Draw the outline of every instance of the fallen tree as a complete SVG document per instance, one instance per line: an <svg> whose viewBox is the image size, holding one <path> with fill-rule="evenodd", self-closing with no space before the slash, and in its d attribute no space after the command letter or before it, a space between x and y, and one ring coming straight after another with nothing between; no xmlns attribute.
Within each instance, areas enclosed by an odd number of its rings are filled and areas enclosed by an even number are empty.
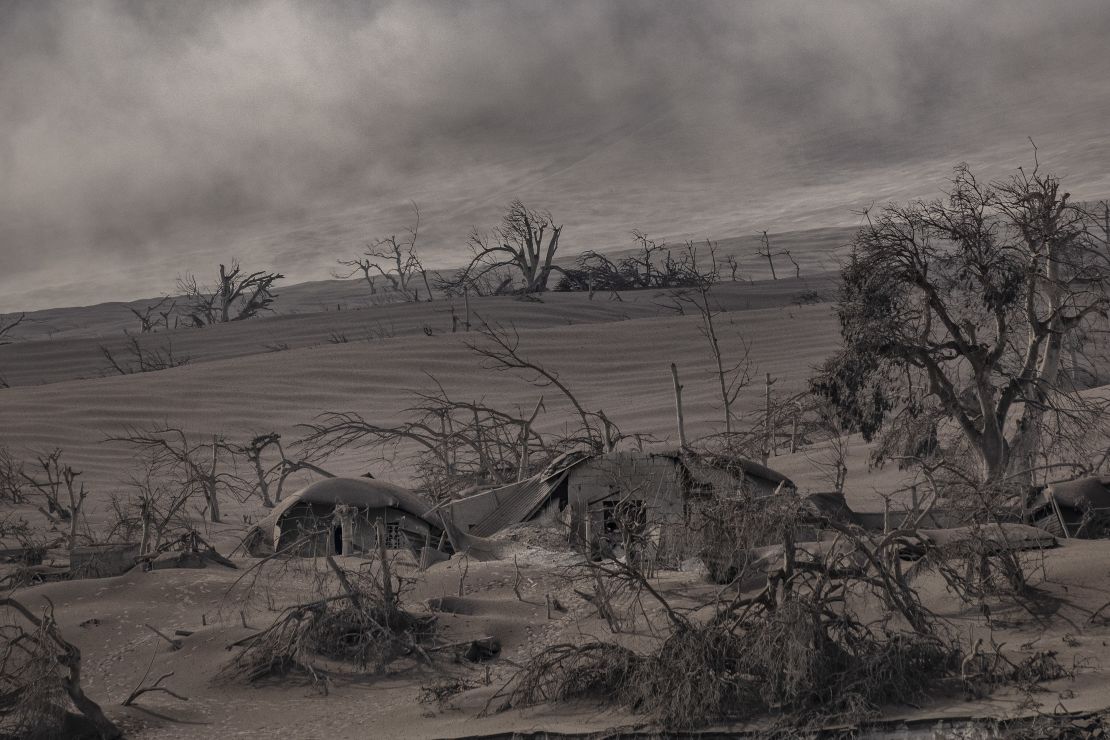
<svg viewBox="0 0 1110 740"><path fill-rule="evenodd" d="M780 732L816 728L832 722L854 724L876 717L883 706L919 703L931 696L954 694L981 696L1006 683L1031 691L1038 682L1070 675L1049 651L1041 651L1020 660L1011 659L996 645L963 645L957 631L924 606L904 559L906 541L919 541L911 529L875 537L834 520L817 518L836 535L835 539L802 545L794 541L800 524L813 519L801 516L786 496L763 502L763 514L753 507L739 508L728 517L744 522L709 534L750 550L749 557L738 558L723 590L681 608L654 585L637 559L601 553L581 565L583 581L596 583L592 595L581 592L613 629L614 615L639 613L649 618L648 630L655 638L645 647L632 648L623 641L598 637L583 643L563 643L544 648L523 664L487 703L486 712L556 701L592 700L644 714L667 731L688 730L716 723L767 717ZM777 539L778 543L756 549L750 545Z"/></svg>
<svg viewBox="0 0 1110 740"><path fill-rule="evenodd" d="M99 704L85 694L81 684L81 651L61 635L54 617L52 604L39 617L19 601L11 597L0 599L0 608L8 615L0 629L4 647L0 657L0 732L7 736L25 738L68 737L94 737L107 739L122 737L122 732L104 713Z"/></svg>
<svg viewBox="0 0 1110 740"><path fill-rule="evenodd" d="M379 671L398 657L409 655L429 659L424 647L435 631L435 617L414 614L403 607L401 597L407 582L396 574L386 550L385 525L378 521L378 550L370 568L354 571L343 568L329 555L324 560L330 579L317 571L317 561L308 561L315 576L315 599L285 607L268 627L228 647L237 650L235 657L221 670L220 676L226 680L254 682L269 676L280 676L295 672L307 676L315 687L327 693L330 673L343 668L359 671ZM243 576L250 578L245 588L232 587L239 604L258 587L262 569L277 561L271 556Z"/></svg>

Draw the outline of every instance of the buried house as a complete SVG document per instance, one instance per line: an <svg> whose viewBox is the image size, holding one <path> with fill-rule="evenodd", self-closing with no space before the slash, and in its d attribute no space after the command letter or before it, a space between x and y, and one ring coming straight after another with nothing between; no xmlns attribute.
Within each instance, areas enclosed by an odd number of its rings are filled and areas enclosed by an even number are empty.
<svg viewBox="0 0 1110 740"><path fill-rule="evenodd" d="M430 505L414 492L382 481L364 478L328 478L313 483L284 499L249 532L244 542L247 551L257 556L278 552L309 557L366 552L378 547L377 522L382 521L387 548L419 550L429 542L435 547L444 533L436 520L426 518Z"/></svg>
<svg viewBox="0 0 1110 740"><path fill-rule="evenodd" d="M1026 521L1057 536L1089 539L1110 536L1110 475L1097 475L1051 483L1038 490L1027 505Z"/></svg>
<svg viewBox="0 0 1110 740"><path fill-rule="evenodd" d="M757 496L770 495L780 488L794 490L794 484L786 477L751 460L731 459L727 465L678 451L651 451L625 450L600 455L572 454L562 456L533 478L452 501L442 508L460 532L486 538L512 525L532 521L566 526L572 541L595 541L628 526L653 530L663 539L670 525L684 526L688 521L693 503L717 493L747 490Z"/></svg>

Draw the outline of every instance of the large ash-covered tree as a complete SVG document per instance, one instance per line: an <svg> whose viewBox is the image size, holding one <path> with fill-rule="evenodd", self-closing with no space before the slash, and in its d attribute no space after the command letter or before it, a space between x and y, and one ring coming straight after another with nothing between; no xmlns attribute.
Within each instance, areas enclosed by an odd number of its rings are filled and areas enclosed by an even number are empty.
<svg viewBox="0 0 1110 740"><path fill-rule="evenodd" d="M1034 168L988 184L979 182L965 164L957 167L945 198L890 206L866 219L854 242L852 256L842 270L843 282L838 312L845 347L829 360L813 384L816 392L830 400L840 416L869 439L884 430L921 428L923 420L956 428L974 460L965 470L976 484L1029 483L1048 421L1059 427L1064 416L1080 423L1086 404L1064 366L1094 320L1107 315L1110 265L1106 203L1090 208L1072 201L1057 179Z"/></svg>

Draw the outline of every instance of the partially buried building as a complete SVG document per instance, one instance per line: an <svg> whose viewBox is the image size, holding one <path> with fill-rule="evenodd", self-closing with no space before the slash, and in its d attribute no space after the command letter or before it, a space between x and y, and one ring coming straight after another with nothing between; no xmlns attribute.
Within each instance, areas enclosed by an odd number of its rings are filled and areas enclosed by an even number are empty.
<svg viewBox="0 0 1110 740"><path fill-rule="evenodd" d="M432 506L414 492L386 482L364 478L330 478L315 482L284 499L249 532L244 544L252 555L264 555L276 552L304 556L318 556L369 552L378 547L378 527L383 530L388 548L419 551L429 541L433 547L440 542L443 534L437 519L425 517Z"/></svg>
<svg viewBox="0 0 1110 740"><path fill-rule="evenodd" d="M697 502L715 495L745 490L756 497L770 495L776 491L794 491L794 484L782 474L748 459L709 458L678 451L650 451L626 450L596 455L572 453L557 459L541 473L529 479L462 498L442 507L461 532L486 538L512 525L532 521L566 525L570 539L577 541L595 541L628 526L653 530L656 540L666 540L667 532L684 529Z"/></svg>

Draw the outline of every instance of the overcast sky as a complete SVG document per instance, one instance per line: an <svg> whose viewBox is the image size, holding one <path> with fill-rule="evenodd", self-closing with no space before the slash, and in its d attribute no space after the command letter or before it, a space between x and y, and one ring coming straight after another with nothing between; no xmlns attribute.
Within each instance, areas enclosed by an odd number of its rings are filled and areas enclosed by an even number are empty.
<svg viewBox="0 0 1110 740"><path fill-rule="evenodd" d="M1032 135L1043 159L1082 198L1110 195L1110 2L1080 1L670 2L519 0L515 2L190 2L0 0L0 311L152 296L171 289L177 276L235 258L250 267L281 269L294 281L327 277L337 258L407 226L411 200L420 205L427 263L458 264L469 228L491 226L513 196L554 211L567 250L626 245L632 228L671 238L731 235L854 223L852 211L874 202L935 193L953 164L965 160L993 175L1029 161Z"/></svg>

